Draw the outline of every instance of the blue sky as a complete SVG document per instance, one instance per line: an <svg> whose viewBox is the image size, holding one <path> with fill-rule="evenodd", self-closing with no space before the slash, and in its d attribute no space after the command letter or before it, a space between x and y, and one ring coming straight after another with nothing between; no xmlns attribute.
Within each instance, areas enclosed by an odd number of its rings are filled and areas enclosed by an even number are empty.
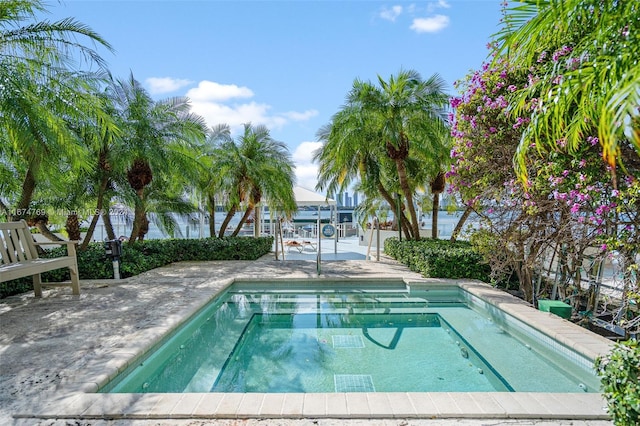
<svg viewBox="0 0 640 426"><path fill-rule="evenodd" d="M156 99L186 95L192 100L193 111L205 117L209 125L226 123L236 129L244 123L266 124L274 138L287 143L297 167L298 184L310 188L315 187L316 167L310 160L312 151L319 146L315 133L341 108L355 78L376 82L378 74L386 80L403 68L416 70L426 79L436 72L444 78L452 95L457 94L452 84L480 66L488 53L486 45L499 27L501 1L495 0L375 1L317 1L115 0L48 0L49 14L43 18L50 20L72 17L89 26L114 46L115 53L100 50L115 78L127 78L131 72Z"/></svg>

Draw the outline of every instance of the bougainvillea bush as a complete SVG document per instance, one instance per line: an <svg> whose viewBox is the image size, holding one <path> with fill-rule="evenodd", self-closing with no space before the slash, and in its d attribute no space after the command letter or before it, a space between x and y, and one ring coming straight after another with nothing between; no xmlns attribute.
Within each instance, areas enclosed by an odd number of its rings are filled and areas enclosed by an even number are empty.
<svg viewBox="0 0 640 426"><path fill-rule="evenodd" d="M562 138L556 141L554 149L532 146L526 162L525 181L514 169L514 160L522 135L530 124L531 112L541 105L536 97L530 98L528 109L519 109L521 116L514 115L511 100L514 93L527 89L536 79L535 70L515 68L505 60L496 58L457 85L463 94L450 102L455 111L452 115L454 144L451 154L454 162L447 176L452 188L481 218L482 232L471 238L491 263L493 279L500 280L511 274L516 274L526 300L533 301L547 290L543 287L538 291L533 286L538 274L550 272L550 268L560 276L560 297L566 297L584 292L581 276L586 264L596 264L607 255L612 245L611 236L621 229L629 235L637 235L637 215L628 207L637 206L637 198L632 195L636 180L629 169L623 179L614 180L610 166L602 160L596 128L584 125L584 143L570 148ZM549 55L552 61L561 61L568 49ZM623 215L619 214L624 207L628 211Z"/></svg>

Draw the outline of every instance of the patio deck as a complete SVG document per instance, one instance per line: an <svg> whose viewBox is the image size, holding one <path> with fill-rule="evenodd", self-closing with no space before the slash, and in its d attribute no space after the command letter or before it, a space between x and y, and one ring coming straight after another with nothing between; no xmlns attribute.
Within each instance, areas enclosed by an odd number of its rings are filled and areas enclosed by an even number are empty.
<svg viewBox="0 0 640 426"><path fill-rule="evenodd" d="M219 424L340 425L359 424L398 425L449 424L478 425L498 421L502 424L514 424L525 419L527 424L582 425L609 425L601 394L485 393L353 393L305 394L97 394L96 390L169 331L173 329L236 278L265 279L307 278L312 280L356 277L424 279L387 257L378 262L353 260L333 261L326 259L323 246L322 274L318 278L314 253L308 253L314 261L296 260L275 261L273 253L257 261L187 262L165 266L125 280L82 281L82 295L74 296L65 289L45 290L42 300L26 294L0 300L0 424L110 424L193 424ZM518 300L479 283L469 282L465 284L500 299L502 306L553 332L556 338L593 354L606 352L610 344L607 340L548 313L533 310ZM345 253L364 255L352 246ZM225 419L236 419L239 423L230 423ZM441 283L447 280L426 280Z"/></svg>

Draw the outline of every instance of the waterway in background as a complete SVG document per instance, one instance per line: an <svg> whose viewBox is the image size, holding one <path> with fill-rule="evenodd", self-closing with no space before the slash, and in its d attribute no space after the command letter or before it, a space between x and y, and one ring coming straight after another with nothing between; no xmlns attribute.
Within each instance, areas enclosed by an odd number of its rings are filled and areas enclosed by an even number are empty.
<svg viewBox="0 0 640 426"><path fill-rule="evenodd" d="M154 221L152 213L148 216L150 220L149 231L145 239L186 238L193 239L210 237L209 224L209 218L195 214L182 216L174 215L177 225L175 234L171 236L163 232ZM295 215L292 221L284 221L283 228L286 233L304 234L308 236L315 236L318 213L318 209L301 209ZM447 238L451 235L461 216L461 211L450 213L442 210L438 216L438 226L440 238ZM125 214L111 215L114 231L117 237L129 237L132 228L131 224L132 218ZM359 235L362 231L356 228L358 217L354 217L353 209L338 209L339 223L345 227L353 230L349 235ZM99 220L94 233L94 241L104 241L107 237L103 223ZM234 215L227 228L227 235L234 231L243 214L242 212ZM227 213L218 211L215 216L215 229L217 233ZM430 229L432 221L431 214L421 216L422 229ZM322 222L329 222L331 211L323 208L320 212L320 218ZM253 235L253 224L246 224L239 235ZM269 234L269 212L265 213L263 229ZM472 217L467 222L472 224L477 221ZM392 213L386 220L393 220Z"/></svg>

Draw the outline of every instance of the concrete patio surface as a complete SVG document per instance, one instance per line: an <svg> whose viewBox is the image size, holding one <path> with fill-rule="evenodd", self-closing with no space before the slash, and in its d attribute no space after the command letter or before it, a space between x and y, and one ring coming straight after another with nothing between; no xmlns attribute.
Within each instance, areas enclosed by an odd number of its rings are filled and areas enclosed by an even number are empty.
<svg viewBox="0 0 640 426"><path fill-rule="evenodd" d="M0 300L0 425L90 425L311 425L487 425L506 424L575 425L610 425L602 396L596 393L554 394L538 393L382 393L282 394L99 394L94 392L197 310L235 279L285 279L394 278L441 283L448 280L426 280L391 259L383 257L380 262L351 260L323 262L321 276L317 275L316 262L299 260L274 261L271 254L257 261L189 262L174 264L123 280L81 281L81 296L73 296L67 288L45 289L43 298L37 299L30 293ZM474 282L455 282L485 299L491 299L509 313L538 324L540 328L565 344L591 356L607 352L611 342L551 314L536 311L517 299L483 284Z"/></svg>

